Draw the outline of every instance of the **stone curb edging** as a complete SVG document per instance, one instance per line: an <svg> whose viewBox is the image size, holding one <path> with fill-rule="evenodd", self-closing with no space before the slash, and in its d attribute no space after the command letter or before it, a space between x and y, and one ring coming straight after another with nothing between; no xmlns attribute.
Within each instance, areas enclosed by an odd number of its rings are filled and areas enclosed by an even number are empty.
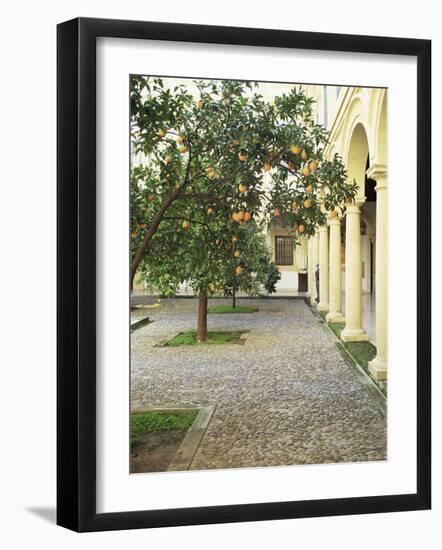
<svg viewBox="0 0 442 550"><path fill-rule="evenodd" d="M180 446L174 455L166 471L182 471L189 470L194 457L211 419L217 405L208 405L210 406L197 407L199 411L193 423L186 434L185 437Z"/></svg>
<svg viewBox="0 0 442 550"><path fill-rule="evenodd" d="M149 317L144 317L144 318L131 322L130 327L131 332L140 328L152 322Z"/></svg>
<svg viewBox="0 0 442 550"><path fill-rule="evenodd" d="M348 351L342 343L336 341L336 346L343 358L349 366L355 373L359 381L369 394L373 401L377 406L382 415L386 418L387 412L387 398L381 391L377 385ZM327 327L330 332L336 337L332 331Z"/></svg>
<svg viewBox="0 0 442 550"><path fill-rule="evenodd" d="M186 434L178 449L173 456L166 471L184 471L189 470L194 457L211 419L216 408L216 404L212 405L199 405L193 406L189 405L166 406L161 406L143 407L131 409L131 413L155 412L174 413L189 412L198 410L198 414Z"/></svg>
<svg viewBox="0 0 442 550"><path fill-rule="evenodd" d="M338 350L348 366L352 369L361 385L362 385L376 405L381 414L386 418L387 412L387 399L375 382L372 379L338 339L326 321L320 316L318 312L313 309L311 305L306 302L313 315L318 318L319 323L323 326L327 333L331 335L336 344Z"/></svg>

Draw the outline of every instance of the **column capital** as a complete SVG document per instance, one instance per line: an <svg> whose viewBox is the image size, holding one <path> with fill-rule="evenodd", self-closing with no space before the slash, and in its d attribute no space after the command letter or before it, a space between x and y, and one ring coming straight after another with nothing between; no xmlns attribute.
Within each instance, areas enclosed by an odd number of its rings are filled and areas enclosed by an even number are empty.
<svg viewBox="0 0 442 550"><path fill-rule="evenodd" d="M324 225L322 225L318 226L318 232L321 232L328 231L328 228L326 224Z"/></svg>
<svg viewBox="0 0 442 550"><path fill-rule="evenodd" d="M366 197L355 197L351 203L347 204L346 205L346 214L360 214L360 210L362 205L363 205L366 200Z"/></svg>
<svg viewBox="0 0 442 550"><path fill-rule="evenodd" d="M328 221L328 225L333 226L340 226L341 222L339 218L340 217L330 218L329 216Z"/></svg>
<svg viewBox="0 0 442 550"><path fill-rule="evenodd" d="M367 177L374 180L378 182L379 179L386 179L387 175L387 165L375 163L376 164L371 165L366 172Z"/></svg>

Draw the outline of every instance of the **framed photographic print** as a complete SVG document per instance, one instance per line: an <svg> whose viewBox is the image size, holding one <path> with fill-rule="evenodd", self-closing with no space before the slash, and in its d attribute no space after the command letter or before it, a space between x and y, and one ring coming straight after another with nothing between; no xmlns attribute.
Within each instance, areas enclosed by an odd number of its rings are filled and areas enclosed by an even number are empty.
<svg viewBox="0 0 442 550"><path fill-rule="evenodd" d="M430 505L430 202L430 41L424 40L81 18L58 25L58 524L77 531L91 531L428 509Z"/></svg>

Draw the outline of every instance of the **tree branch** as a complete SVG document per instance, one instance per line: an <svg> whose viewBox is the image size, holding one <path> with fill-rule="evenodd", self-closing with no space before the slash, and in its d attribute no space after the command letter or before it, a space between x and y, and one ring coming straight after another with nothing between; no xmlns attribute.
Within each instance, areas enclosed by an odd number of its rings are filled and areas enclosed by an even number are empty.
<svg viewBox="0 0 442 550"><path fill-rule="evenodd" d="M173 220L186 221L203 226L213 235L215 234L207 223L184 216L165 216L164 215L163 220Z"/></svg>
<svg viewBox="0 0 442 550"><path fill-rule="evenodd" d="M144 238L131 263L131 288L138 267L155 233L165 214L169 208L178 197L183 189L185 188L189 181L190 167L192 159L192 149L189 143L189 156L184 179L182 183L165 199L156 215L155 215L149 228Z"/></svg>

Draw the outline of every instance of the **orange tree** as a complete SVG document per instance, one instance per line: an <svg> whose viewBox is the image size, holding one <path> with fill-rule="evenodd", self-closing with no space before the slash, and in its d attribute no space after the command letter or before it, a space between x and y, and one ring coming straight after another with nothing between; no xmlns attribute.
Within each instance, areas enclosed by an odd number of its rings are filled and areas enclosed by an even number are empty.
<svg viewBox="0 0 442 550"><path fill-rule="evenodd" d="M269 274L275 265L271 261L271 253L267 245L265 235L265 222L253 220L249 222L240 222L231 224L220 243L226 249L226 255L223 267L225 272L220 289L223 295L232 297L232 307L236 308L236 294L240 289L250 295L258 296L264 287L268 293L276 292L276 279L273 284L268 284L271 280ZM276 268L277 273L281 276Z"/></svg>
<svg viewBox="0 0 442 550"><path fill-rule="evenodd" d="M175 232L181 226L198 243L203 243L215 226L225 231L229 224L245 224L254 219L269 221L276 219L291 230L295 238L300 235L311 236L318 225L326 223L326 214L340 208L355 195L355 184L348 183L345 168L338 154L331 161L323 156L328 137L326 129L315 122L312 99L296 87L270 102L264 99L256 83L233 81L196 81L189 85L168 86L161 78L136 76L131 78L131 144L132 158L131 181L131 282L140 264L153 254L154 239L162 224L175 224ZM196 271L193 277L194 287L204 295L212 277ZM166 253L173 258L178 247L171 247L160 256L154 255L158 263L166 264ZM201 283L196 285L196 277L201 277Z"/></svg>
<svg viewBox="0 0 442 550"><path fill-rule="evenodd" d="M270 253L266 245L265 237L255 221L250 220L236 224L228 222L222 217L201 208L200 211L185 212L179 216L165 216L160 226L151 241L149 254L145 255L140 265L143 275L150 286L158 290L164 295L175 295L178 285L185 282L190 284L193 290L199 297L197 332L197 341L205 341L207 337L207 306L208 296L220 293L235 296L236 290L241 289L250 294L258 294L265 285L270 265Z"/></svg>

